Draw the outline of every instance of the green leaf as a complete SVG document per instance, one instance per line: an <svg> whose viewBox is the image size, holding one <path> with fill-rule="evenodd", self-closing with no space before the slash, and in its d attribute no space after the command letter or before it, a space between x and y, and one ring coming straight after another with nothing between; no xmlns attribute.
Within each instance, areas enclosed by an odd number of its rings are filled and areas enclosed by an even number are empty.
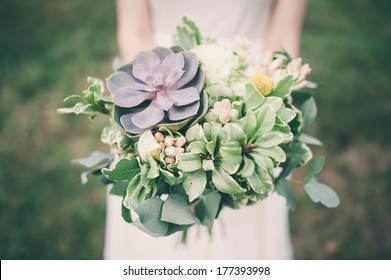
<svg viewBox="0 0 391 280"><path fill-rule="evenodd" d="M255 141L260 136L270 132L272 129L275 123L276 115L271 106L267 105L258 112L256 116L256 127L253 132L249 135L248 134L249 142L251 143Z"/></svg>
<svg viewBox="0 0 391 280"><path fill-rule="evenodd" d="M316 118L317 112L317 106L314 98L312 97L311 96L305 103L304 102L300 108L301 112L302 111L304 123L306 124L310 124Z"/></svg>
<svg viewBox="0 0 391 280"><path fill-rule="evenodd" d="M277 83L277 85L273 88L272 92L267 96L276 96L281 98L284 99L286 98L291 94L293 85L293 78L291 75L287 75Z"/></svg>
<svg viewBox="0 0 391 280"><path fill-rule="evenodd" d="M106 168L102 169L102 173L110 180L115 181L122 181L129 180L133 179L136 175L140 173L140 169L139 164L136 158L123 158L118 161L114 167L110 169Z"/></svg>
<svg viewBox="0 0 391 280"><path fill-rule="evenodd" d="M292 186L290 182L284 179L280 179L275 187L278 194L285 197L286 199L288 208L292 211L294 211L296 207L296 205L293 193Z"/></svg>
<svg viewBox="0 0 391 280"><path fill-rule="evenodd" d="M244 143L246 136L243 130L238 124L234 123L227 123L223 128L223 130L226 134L228 142L229 141L236 141L241 144Z"/></svg>
<svg viewBox="0 0 391 280"><path fill-rule="evenodd" d="M148 179L153 179L158 177L160 173L159 171L159 167L156 161L151 157L149 157L149 165L150 167L147 176Z"/></svg>
<svg viewBox="0 0 391 280"><path fill-rule="evenodd" d="M135 209L136 212L140 219L140 223L146 228L150 231L156 234L161 236L167 233L169 227L169 223L161 220L161 216L163 204L163 202L159 197L155 197L145 201Z"/></svg>
<svg viewBox="0 0 391 280"><path fill-rule="evenodd" d="M124 194L123 199L121 205L121 213L122 217L127 223L131 223L132 221L130 210L131 209L126 208L124 205L124 201L126 196Z"/></svg>
<svg viewBox="0 0 391 280"><path fill-rule="evenodd" d="M272 148L270 147L276 146L280 144L284 141L285 138L284 137L281 133L277 132L271 132L269 133L261 136L256 140L255 145L256 147L267 148Z"/></svg>
<svg viewBox="0 0 391 280"><path fill-rule="evenodd" d="M213 192L212 191L206 193L200 197L200 202L196 205L195 209L195 213L196 217L200 220L201 224L206 226L210 230L212 229L214 221L216 217L218 212L221 199L221 195L219 193Z"/></svg>
<svg viewBox="0 0 391 280"><path fill-rule="evenodd" d="M129 184L129 182L125 181L121 182L115 182L114 181L113 186L110 191L110 194L123 196L127 189Z"/></svg>
<svg viewBox="0 0 391 280"><path fill-rule="evenodd" d="M298 140L306 144L313 145L322 146L322 142L318 139L309 135L302 133L301 133L298 138Z"/></svg>
<svg viewBox="0 0 391 280"><path fill-rule="evenodd" d="M167 222L180 225L184 225L193 224L196 222L196 218L190 209L189 204L184 196L177 193L172 193L163 204L162 211L161 220Z"/></svg>
<svg viewBox="0 0 391 280"><path fill-rule="evenodd" d="M165 170L161 168L160 167L160 171L163 176L164 179L166 183L172 186L179 185L183 180L183 174L182 172L178 172L178 176L175 176L172 172Z"/></svg>
<svg viewBox="0 0 391 280"><path fill-rule="evenodd" d="M245 192L245 189L242 189L238 183L228 174L221 168L216 167L216 169L212 171L212 179L213 183L218 190L224 193L231 194L236 194Z"/></svg>
<svg viewBox="0 0 391 280"><path fill-rule="evenodd" d="M165 234L161 234L157 233L151 231L143 225L140 221L140 219L138 219L134 221L133 220L132 225L133 225L139 229L140 230L148 234L153 237L158 237L165 236L168 232L168 230Z"/></svg>
<svg viewBox="0 0 391 280"><path fill-rule="evenodd" d="M71 101L76 102L87 103L87 101L80 95L71 95L67 97L62 101L65 102Z"/></svg>
<svg viewBox="0 0 391 280"><path fill-rule="evenodd" d="M191 152L193 154L201 154L206 155L207 151L206 147L206 143L203 141L196 141L192 142L187 146L186 151Z"/></svg>
<svg viewBox="0 0 391 280"><path fill-rule="evenodd" d="M305 144L300 142L294 141L288 145L285 151L287 159L288 158L294 158L299 160L299 166L305 165L307 163L312 159L312 152L310 148Z"/></svg>
<svg viewBox="0 0 391 280"><path fill-rule="evenodd" d="M272 181L271 175L267 173L267 171L260 168L256 167L254 172L251 176L247 178L247 181L250 186L256 193L263 194L267 194L271 192L274 188L273 179Z"/></svg>
<svg viewBox="0 0 391 280"><path fill-rule="evenodd" d="M265 100L261 106L257 109L257 111L267 105L271 106L276 113L283 105L283 101L280 97L268 96L265 99Z"/></svg>
<svg viewBox="0 0 391 280"><path fill-rule="evenodd" d="M287 177L300 163L300 159L296 158L288 158L287 160L282 167L283 167L282 171L281 172L278 176L277 181L279 181L279 180Z"/></svg>
<svg viewBox="0 0 391 280"><path fill-rule="evenodd" d="M254 173L255 169L255 165L252 160L251 160L245 156L244 157L244 164L242 168L237 174L243 178L247 178L251 176Z"/></svg>
<svg viewBox="0 0 391 280"><path fill-rule="evenodd" d="M308 170L306 175L304 179L304 184L307 184L310 180L313 177L317 174L322 170L324 164L325 158L323 155L322 157L316 158L314 158L310 161L309 162Z"/></svg>
<svg viewBox="0 0 391 280"><path fill-rule="evenodd" d="M281 107L277 112L277 114L284 122L288 123L292 121L296 116L296 114L294 110L285 107Z"/></svg>
<svg viewBox="0 0 391 280"><path fill-rule="evenodd" d="M188 17L187 16L183 16L182 18L182 22L186 25L191 32L194 37L196 44L199 45L201 44L201 40L202 40L200 32L198 27L195 22Z"/></svg>
<svg viewBox="0 0 391 280"><path fill-rule="evenodd" d="M259 106L264 102L265 98L251 83L247 83L245 87L245 96L244 100L245 104L245 110L247 111L251 111L258 107Z"/></svg>
<svg viewBox="0 0 391 280"><path fill-rule="evenodd" d="M227 173L232 175L232 174L236 173L238 169L239 169L243 159L242 156L242 149L241 145L237 142L235 141L231 142L227 142L223 141L220 149L221 161L220 167L222 167Z"/></svg>
<svg viewBox="0 0 391 280"><path fill-rule="evenodd" d="M184 188L186 192L189 197L189 201L191 202L195 199L199 197L204 191L206 186L207 180L206 173L203 169L199 169L199 170L192 172L185 172L184 174L184 178L182 183Z"/></svg>
<svg viewBox="0 0 391 280"><path fill-rule="evenodd" d="M255 147L257 148L253 149L253 153L257 153L262 155L265 156L269 157L273 159L277 162L285 162L286 158L286 155L284 151L281 147L277 146L272 146L274 147L267 148Z"/></svg>
<svg viewBox="0 0 391 280"><path fill-rule="evenodd" d="M212 159L208 160L204 159L202 162L202 169L205 171L210 171L215 169L214 161Z"/></svg>
<svg viewBox="0 0 391 280"><path fill-rule="evenodd" d="M270 174L273 172L274 168L274 164L271 158L258 152L253 150L250 154L249 156L252 158L255 165L256 166L261 169L265 170Z"/></svg>
<svg viewBox="0 0 391 280"><path fill-rule="evenodd" d="M78 159L74 159L70 162L82 165L88 168L94 167L95 166L104 161L106 161L110 160L111 156L110 154L103 153L98 151L94 151L87 157Z"/></svg>
<svg viewBox="0 0 391 280"><path fill-rule="evenodd" d="M311 199L313 201L317 203L318 202L322 203L325 206L329 208L333 208L337 207L340 203L339 197L338 196L336 192L331 188L328 185L320 183L315 179L317 178L312 177L307 184L304 185L304 188L307 193Z"/></svg>
<svg viewBox="0 0 391 280"><path fill-rule="evenodd" d="M190 172L195 171L202 168L202 161L200 155L195 155L187 153L183 153L178 156L178 163L177 168L185 172Z"/></svg>
<svg viewBox="0 0 391 280"><path fill-rule="evenodd" d="M127 187L125 199L124 198L123 204L126 208L130 209L134 209L138 207L138 205L144 200L140 199L139 201L139 195L142 188L143 190L143 185L141 184L141 180L140 175L137 175L130 181Z"/></svg>
<svg viewBox="0 0 391 280"><path fill-rule="evenodd" d="M216 138L210 141L206 144L206 148L209 154L213 156L214 156L215 152L215 149L217 144L217 140Z"/></svg>
<svg viewBox="0 0 391 280"><path fill-rule="evenodd" d="M201 141L205 141L205 138L203 129L201 125L197 124L188 129L185 136L187 142Z"/></svg>
<svg viewBox="0 0 391 280"><path fill-rule="evenodd" d="M252 111L248 111L244 119L243 125L243 129L245 134L248 138L253 135L254 132L256 128L257 121L255 113Z"/></svg>

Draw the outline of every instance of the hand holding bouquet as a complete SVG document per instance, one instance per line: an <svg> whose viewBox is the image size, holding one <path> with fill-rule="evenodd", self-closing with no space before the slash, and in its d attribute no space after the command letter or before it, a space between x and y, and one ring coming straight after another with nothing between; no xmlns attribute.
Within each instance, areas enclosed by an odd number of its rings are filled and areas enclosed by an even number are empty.
<svg viewBox="0 0 391 280"><path fill-rule="evenodd" d="M286 197L289 208L295 209L292 183L287 177L295 168L308 164L308 172L302 182L305 190L314 202L320 202L328 207L335 207L340 203L337 194L327 185L319 183L314 176L322 170L324 157L312 159L312 152L308 145L319 145L320 141L303 133L303 128L314 120L317 111L313 94L302 92L303 88L313 85L305 79L311 70L308 64L303 65L300 58L293 59L284 51L276 52L257 64L248 54L249 41L237 41L235 46L228 48L209 38L203 38L194 22L185 16L175 34L176 46L143 51L136 55L132 63L123 66L107 78L106 84L110 94L105 96L104 82L95 78L89 78L89 88L84 92L84 96L74 95L66 99L77 101L73 107L59 109L60 113L84 114L93 117L99 114L108 115L111 124L102 130L101 141L111 146L111 154L95 152L88 158L75 160L91 169L81 174L84 181L89 173L103 174L106 183L113 183L112 193L123 196L122 215L124 219L152 236L166 236L178 231L185 231L196 223L205 226L211 231L215 219L224 207L238 208L256 203L266 198L274 191Z"/></svg>

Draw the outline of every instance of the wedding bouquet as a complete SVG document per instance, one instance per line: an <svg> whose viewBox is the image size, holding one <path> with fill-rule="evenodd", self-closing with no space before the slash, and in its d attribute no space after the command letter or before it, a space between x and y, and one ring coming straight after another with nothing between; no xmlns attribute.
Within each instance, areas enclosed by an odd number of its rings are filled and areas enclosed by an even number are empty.
<svg viewBox="0 0 391 280"><path fill-rule="evenodd" d="M275 191L286 198L288 206L292 211L295 207L292 183L288 176L297 167L308 165L307 174L300 183L311 199L328 207L335 207L340 203L337 194L328 186L318 182L314 176L321 171L325 157L313 158L309 145L321 145L320 141L303 133L303 128L315 119L317 110L314 97L302 89L314 85L305 78L311 71L309 64L303 64L300 58L293 59L284 51L278 51L258 62L249 55L250 41L236 39L230 47L224 46L215 40L202 37L196 24L187 17L183 17L174 37L176 45L170 48L159 47L138 53L132 63L122 66L107 78L106 83L109 94L105 95L105 84L97 78L88 78L89 86L83 95L71 95L65 101L75 101L74 107L58 109L59 113L71 113L87 115L93 118L98 114L106 115L111 123L102 130L101 141L112 148L109 154L94 152L88 157L74 161L91 168L82 174L82 180L86 181L90 173L101 175L107 184L112 184L111 193L123 196L122 215L124 220L153 236L166 236L178 231L184 231L196 224L205 226L210 230L223 207L238 208L260 202Z"/></svg>

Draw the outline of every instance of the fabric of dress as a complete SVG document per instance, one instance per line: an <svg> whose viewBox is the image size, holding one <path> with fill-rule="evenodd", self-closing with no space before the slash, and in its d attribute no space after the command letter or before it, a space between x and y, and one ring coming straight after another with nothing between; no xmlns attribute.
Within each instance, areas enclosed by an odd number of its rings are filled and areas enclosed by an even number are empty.
<svg viewBox="0 0 391 280"><path fill-rule="evenodd" d="M239 211L224 207L215 223L211 236L205 227L193 226L189 231L186 245L180 244L181 234L177 233L168 237L153 238L122 220L121 213L121 197L108 194L107 205L106 231L104 253L104 259L291 259L293 256L289 230L288 211L285 198L274 193L269 198L252 206L242 207ZM160 46L170 46L172 35L181 15L186 14L192 17L200 28L202 34L225 41L230 41L236 35L249 38L255 42L254 55L259 54L262 46L262 40L272 6L272 0L150 0L155 43Z"/></svg>

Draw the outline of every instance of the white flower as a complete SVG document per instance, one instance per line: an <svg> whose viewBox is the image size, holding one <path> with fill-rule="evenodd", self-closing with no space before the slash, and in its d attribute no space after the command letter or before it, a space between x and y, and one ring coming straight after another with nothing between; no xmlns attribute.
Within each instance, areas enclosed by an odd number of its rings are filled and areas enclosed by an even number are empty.
<svg viewBox="0 0 391 280"><path fill-rule="evenodd" d="M160 158L160 151L161 147L152 134L151 130L146 130L140 137L138 143L138 152L140 156L143 161L148 162L150 156L152 156L155 160L159 160Z"/></svg>
<svg viewBox="0 0 391 280"><path fill-rule="evenodd" d="M201 64L202 68L206 71L208 83L212 83L221 80L227 80L232 70L236 69L239 65L239 59L232 51L221 46L216 44L208 44L206 45L200 45L193 49L193 51L197 56Z"/></svg>

